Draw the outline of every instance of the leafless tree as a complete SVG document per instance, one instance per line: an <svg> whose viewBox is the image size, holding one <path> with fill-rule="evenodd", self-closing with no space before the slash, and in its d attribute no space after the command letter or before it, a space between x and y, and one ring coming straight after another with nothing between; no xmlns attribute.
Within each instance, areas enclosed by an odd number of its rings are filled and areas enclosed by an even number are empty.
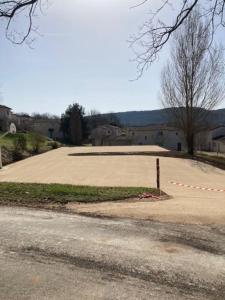
<svg viewBox="0 0 225 300"><path fill-rule="evenodd" d="M37 27L36 29L33 25L33 19L38 9L41 13L43 10L43 3L47 4L48 0L8 0L6 1L0 1L0 20L5 21L6 27L6 37L14 43L21 44L26 40L30 45L34 38L27 39L32 31L37 31ZM26 26L22 31L17 29L17 30L11 28L12 25L21 14L25 18L26 22Z"/></svg>
<svg viewBox="0 0 225 300"><path fill-rule="evenodd" d="M193 155L194 151L196 135L201 131L206 129L207 113L222 101L224 96L224 74L223 53L221 49L214 44L210 53L208 50L211 39L211 31L207 20L204 21L199 18L200 11L194 10L183 23L181 27L176 32L174 36L171 52L171 58L165 67L162 73L162 101L165 107L171 108L174 125L178 128L182 130L185 136L189 154Z"/></svg>
<svg viewBox="0 0 225 300"><path fill-rule="evenodd" d="M135 61L137 62L138 78L142 75L145 70L155 61L159 53L171 38L172 35L181 27L183 23L198 5L201 11L199 15L199 19L207 18L209 27L211 27L211 41L213 38L214 34L219 27L225 27L225 0L180 0L174 1L166 0L158 1L157 7L155 10L151 10L151 6L156 5L156 0L153 5L153 0L144 0L133 7L136 7L150 4L150 17L140 28L138 34L131 37L130 42L132 48L135 54ZM165 21L164 15L168 16L166 18L172 21Z"/></svg>
<svg viewBox="0 0 225 300"><path fill-rule="evenodd" d="M58 116L53 114L47 113L39 113L35 112L31 114L31 117L36 120L58 120L61 118Z"/></svg>

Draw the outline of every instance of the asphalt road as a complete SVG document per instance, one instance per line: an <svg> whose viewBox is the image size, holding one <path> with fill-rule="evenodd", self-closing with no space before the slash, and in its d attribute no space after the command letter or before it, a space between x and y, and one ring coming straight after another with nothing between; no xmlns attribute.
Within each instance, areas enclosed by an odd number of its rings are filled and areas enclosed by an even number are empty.
<svg viewBox="0 0 225 300"><path fill-rule="evenodd" d="M0 300L16 299L20 300L55 299L147 299L180 299L225 299L225 225L214 226L184 225L169 223L115 219L102 219L18 208L0 207Z"/></svg>

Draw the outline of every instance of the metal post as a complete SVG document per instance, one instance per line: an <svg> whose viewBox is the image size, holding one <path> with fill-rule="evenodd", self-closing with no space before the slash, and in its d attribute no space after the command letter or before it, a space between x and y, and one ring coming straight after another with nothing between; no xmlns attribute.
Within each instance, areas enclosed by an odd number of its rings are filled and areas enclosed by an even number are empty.
<svg viewBox="0 0 225 300"><path fill-rule="evenodd" d="M160 192L160 162L158 157L156 160L156 164L157 178L157 188Z"/></svg>
<svg viewBox="0 0 225 300"><path fill-rule="evenodd" d="M2 150L0 145L0 168L1 170L3 166L2 165Z"/></svg>

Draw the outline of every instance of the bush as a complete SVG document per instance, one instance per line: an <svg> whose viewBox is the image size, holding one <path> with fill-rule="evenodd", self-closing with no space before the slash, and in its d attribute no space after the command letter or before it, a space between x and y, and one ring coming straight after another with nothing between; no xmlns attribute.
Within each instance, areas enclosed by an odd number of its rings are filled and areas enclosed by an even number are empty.
<svg viewBox="0 0 225 300"><path fill-rule="evenodd" d="M48 143L48 146L52 147L52 149L56 149L60 147L59 146L58 142L54 141L52 141Z"/></svg>
<svg viewBox="0 0 225 300"><path fill-rule="evenodd" d="M14 150L13 153L13 161L18 161L23 159L24 157L22 152L20 151Z"/></svg>
<svg viewBox="0 0 225 300"><path fill-rule="evenodd" d="M22 134L17 134L13 141L14 147L14 151L18 153L21 152L25 151L27 148L27 142L26 137Z"/></svg>
<svg viewBox="0 0 225 300"><path fill-rule="evenodd" d="M34 132L30 134L30 143L32 148L32 152L36 154L38 154L45 141L44 137L41 135L37 133Z"/></svg>

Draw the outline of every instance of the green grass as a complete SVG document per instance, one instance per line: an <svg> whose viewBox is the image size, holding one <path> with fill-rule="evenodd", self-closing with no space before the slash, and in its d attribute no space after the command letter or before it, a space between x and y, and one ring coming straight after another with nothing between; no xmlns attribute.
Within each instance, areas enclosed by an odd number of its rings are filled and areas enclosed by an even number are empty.
<svg viewBox="0 0 225 300"><path fill-rule="evenodd" d="M10 183L2 182L0 185L0 204L12 204L25 205L34 204L38 205L49 204L65 204L69 202L97 202L113 200L119 200L136 197L145 192L149 192L155 194L153 195L158 195L158 191L152 188L132 187L102 187L82 186L78 186L58 184L41 184L19 183Z"/></svg>
<svg viewBox="0 0 225 300"><path fill-rule="evenodd" d="M10 134L10 133L8 134L2 138L0 138L0 145L5 147L10 150L13 150L14 146L14 141L17 137L19 135L24 135L26 137L27 143L27 149L30 150L32 149L31 140L31 133L22 133ZM46 147L49 139L45 138L45 143L44 141L43 147ZM0 131L0 136L1 136L5 133L1 132Z"/></svg>
<svg viewBox="0 0 225 300"><path fill-rule="evenodd" d="M27 150L28 152L32 152L32 146L31 141L32 137L32 133L22 133L10 134L10 133L8 134L2 138L0 138L0 145L12 151L14 150L14 141L17 137L19 134L25 136L27 141ZM40 152L44 152L49 150L53 148L52 147L48 145L49 141L50 140L46 137L44 137L45 140L42 146L41 147ZM5 133L1 132L0 131L0 136L1 136Z"/></svg>
<svg viewBox="0 0 225 300"><path fill-rule="evenodd" d="M14 134L9 134L7 135L2 138L0 138L0 144L1 146L5 146L6 148L10 150L13 149L13 142L17 134L13 135ZM0 136L1 136L5 133L1 132L0 131Z"/></svg>

